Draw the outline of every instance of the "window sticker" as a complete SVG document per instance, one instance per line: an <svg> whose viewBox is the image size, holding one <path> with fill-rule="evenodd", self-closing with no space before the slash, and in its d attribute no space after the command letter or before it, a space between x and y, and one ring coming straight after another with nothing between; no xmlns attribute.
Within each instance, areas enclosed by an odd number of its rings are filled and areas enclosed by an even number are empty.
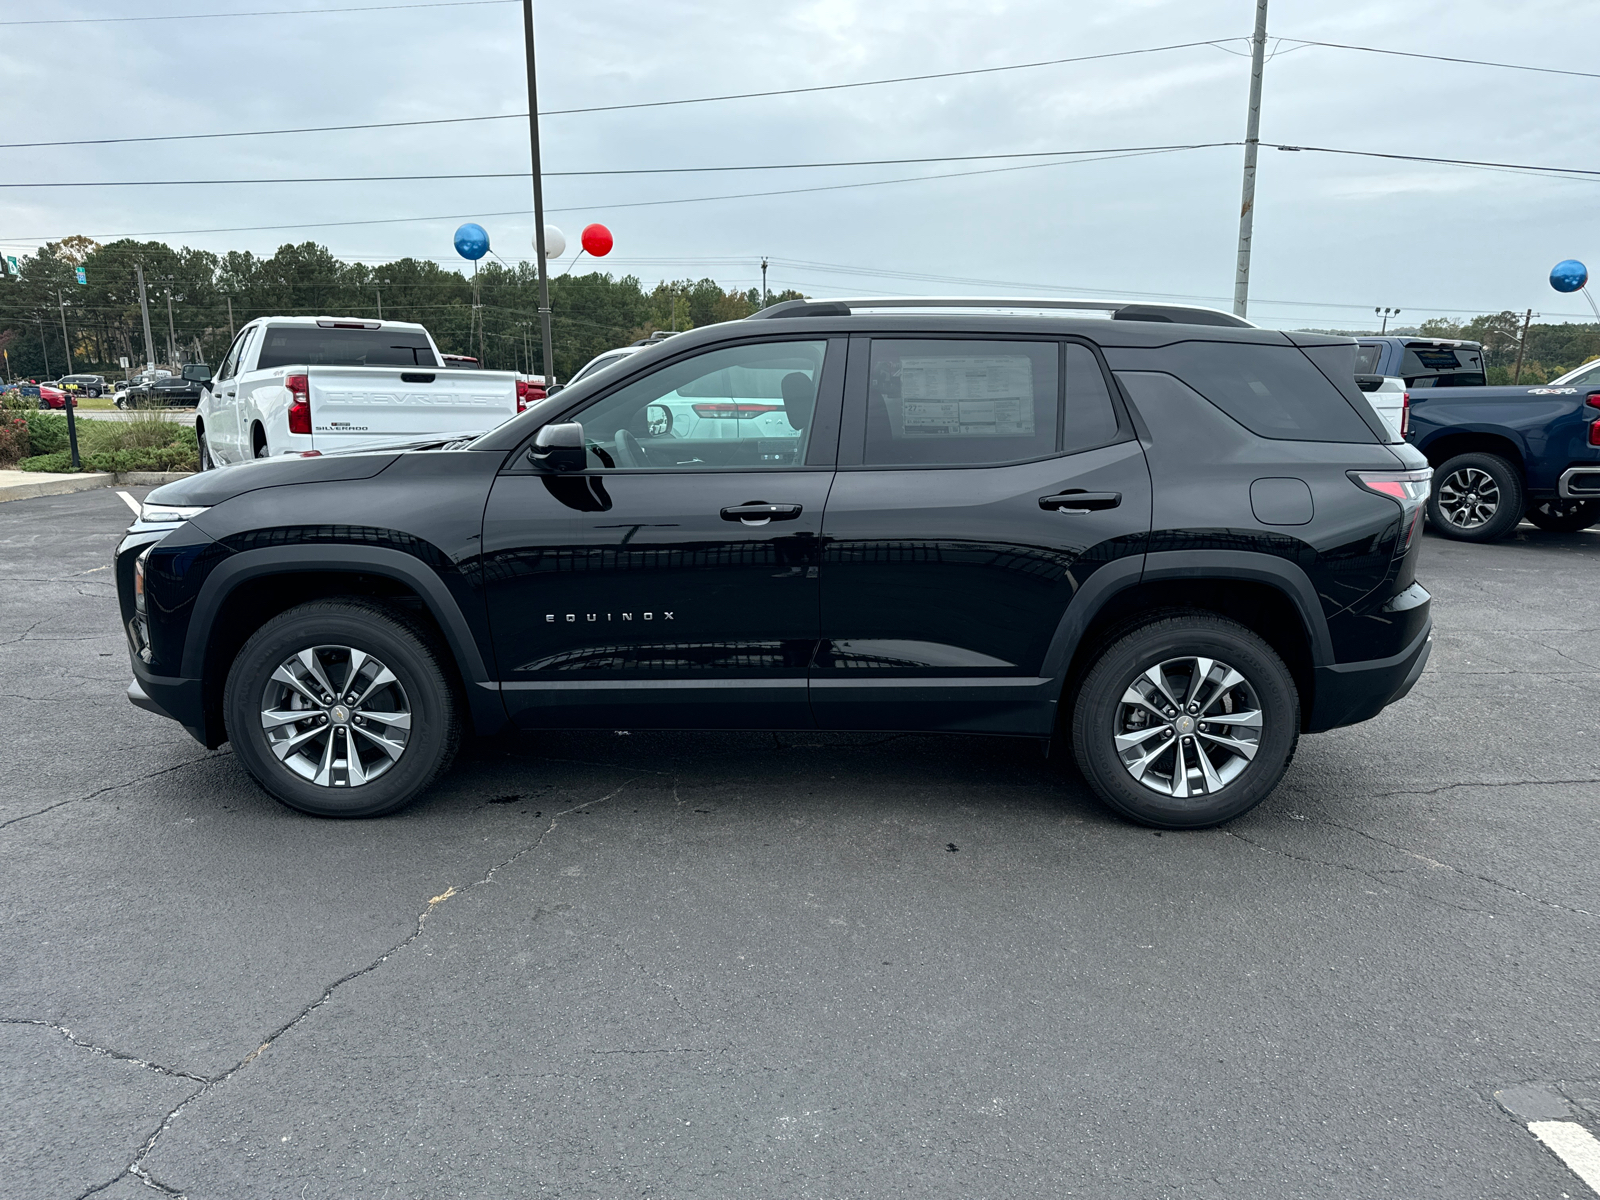
<svg viewBox="0 0 1600 1200"><path fill-rule="evenodd" d="M1032 362L1027 355L960 357L936 356L903 358L900 365L901 398L898 405L886 397L895 438L916 438L932 436L1033 436L1034 428Z"/></svg>

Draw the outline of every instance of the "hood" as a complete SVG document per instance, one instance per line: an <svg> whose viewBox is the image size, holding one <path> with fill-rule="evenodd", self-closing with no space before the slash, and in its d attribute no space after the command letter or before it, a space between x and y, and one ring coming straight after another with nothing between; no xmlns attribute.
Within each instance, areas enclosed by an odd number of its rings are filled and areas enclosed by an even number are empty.
<svg viewBox="0 0 1600 1200"><path fill-rule="evenodd" d="M210 507L250 491L293 484L357 480L374 477L399 457L395 450L374 453L356 453L310 457L288 456L250 461L192 475L184 479L158 487L148 494L145 502L178 507Z"/></svg>

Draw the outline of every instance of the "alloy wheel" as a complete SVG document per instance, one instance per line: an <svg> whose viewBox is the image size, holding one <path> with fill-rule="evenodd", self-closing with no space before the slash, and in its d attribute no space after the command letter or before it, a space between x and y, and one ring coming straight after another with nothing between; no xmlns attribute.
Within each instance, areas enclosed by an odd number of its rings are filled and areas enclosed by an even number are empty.
<svg viewBox="0 0 1600 1200"><path fill-rule="evenodd" d="M1133 779L1148 789L1166 796L1185 797L1218 792L1240 777L1260 749L1263 713L1255 691L1242 674L1221 660L1198 656L1168 659L1142 672L1126 689L1118 707L1114 736L1115 752Z"/></svg>
<svg viewBox="0 0 1600 1200"><path fill-rule="evenodd" d="M1499 508L1501 499L1500 488L1492 475L1478 467L1464 467L1450 474L1440 485L1438 495L1439 510L1452 525L1462 529L1477 529L1492 520Z"/></svg>
<svg viewBox="0 0 1600 1200"><path fill-rule="evenodd" d="M412 710L404 690L395 675L379 659L352 647L324 645L304 649L284 660L272 674L262 695L260 718L269 748L281 764L305 781L324 787L355 787L370 783L388 772L404 753L411 731Z"/></svg>

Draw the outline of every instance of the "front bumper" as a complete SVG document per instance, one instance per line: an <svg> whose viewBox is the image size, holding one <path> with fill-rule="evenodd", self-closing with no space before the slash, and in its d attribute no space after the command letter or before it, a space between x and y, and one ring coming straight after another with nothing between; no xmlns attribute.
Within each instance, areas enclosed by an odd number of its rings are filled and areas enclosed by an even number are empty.
<svg viewBox="0 0 1600 1200"><path fill-rule="evenodd" d="M133 667L134 675L126 691L129 702L137 707L178 722L194 738L209 749L221 744L222 738L211 739L208 735L201 680L158 676L141 669L142 665L135 660Z"/></svg>
<svg viewBox="0 0 1600 1200"><path fill-rule="evenodd" d="M1431 616L1413 642L1398 654L1388 658L1347 664L1315 667L1315 700L1305 732L1318 732L1362 722L1375 716L1384 708L1407 695L1420 676L1432 652Z"/></svg>

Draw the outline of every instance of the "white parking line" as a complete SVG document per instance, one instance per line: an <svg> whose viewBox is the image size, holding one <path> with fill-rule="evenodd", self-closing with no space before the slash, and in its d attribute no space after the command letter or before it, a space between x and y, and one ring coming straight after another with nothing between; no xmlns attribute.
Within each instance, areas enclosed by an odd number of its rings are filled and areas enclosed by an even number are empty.
<svg viewBox="0 0 1600 1200"><path fill-rule="evenodd" d="M1585 1183L1600 1195L1600 1142L1582 1125L1569 1121L1534 1121L1528 1123L1528 1129L1551 1150Z"/></svg>
<svg viewBox="0 0 1600 1200"><path fill-rule="evenodd" d="M136 516L140 514L141 508L140 503L126 491L118 491L117 493L128 505L132 510Z"/></svg>

